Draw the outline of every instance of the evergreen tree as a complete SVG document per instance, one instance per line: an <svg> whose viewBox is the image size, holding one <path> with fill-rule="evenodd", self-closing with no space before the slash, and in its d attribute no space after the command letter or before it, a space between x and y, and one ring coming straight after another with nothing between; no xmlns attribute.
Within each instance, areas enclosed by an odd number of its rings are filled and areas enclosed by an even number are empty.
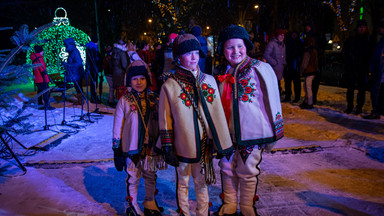
<svg viewBox="0 0 384 216"><path fill-rule="evenodd" d="M19 90L8 90L7 87L17 84L27 83L31 74L31 68L38 66L29 64L17 65L11 64L15 57L20 52L25 52L30 49L30 45L33 43L39 43L37 37L40 32L58 23L54 22L42 26L30 32L27 25L23 25L16 31L10 39L12 43L15 47L7 54L3 54L8 50L0 50L0 109L2 113L0 120L0 136L7 131L18 133L27 133L33 125L31 125L22 121L26 119L31 115L22 115L22 113L29 104L37 99L37 97L34 98L25 103L21 109L13 105L13 97L10 95L14 95ZM8 28L2 28L0 30L4 30Z"/></svg>

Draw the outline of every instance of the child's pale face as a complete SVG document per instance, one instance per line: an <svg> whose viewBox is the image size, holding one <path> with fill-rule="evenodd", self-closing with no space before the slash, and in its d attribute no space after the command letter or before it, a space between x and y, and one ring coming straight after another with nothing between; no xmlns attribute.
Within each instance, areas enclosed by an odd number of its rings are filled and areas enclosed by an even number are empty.
<svg viewBox="0 0 384 216"><path fill-rule="evenodd" d="M224 46L224 51L223 49L224 55L225 57L231 66L232 67L234 67L241 62L246 58L246 47L244 43L243 39L235 38L234 39L230 39L225 42L223 48Z"/></svg>
<svg viewBox="0 0 384 216"><path fill-rule="evenodd" d="M140 75L136 76L133 76L131 79L131 87L138 92L143 92L147 87L147 81L145 77L146 76Z"/></svg>
<svg viewBox="0 0 384 216"><path fill-rule="evenodd" d="M197 68L199 60L199 50L194 50L180 56L179 59L181 65L186 68L195 71L193 70L197 70Z"/></svg>

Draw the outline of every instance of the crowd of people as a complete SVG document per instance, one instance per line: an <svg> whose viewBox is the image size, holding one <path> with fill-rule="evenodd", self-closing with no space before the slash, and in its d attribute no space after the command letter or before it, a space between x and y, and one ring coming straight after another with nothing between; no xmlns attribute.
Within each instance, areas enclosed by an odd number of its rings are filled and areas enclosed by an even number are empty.
<svg viewBox="0 0 384 216"><path fill-rule="evenodd" d="M207 41L201 34L201 28L195 25L189 33L171 33L163 44L154 44L152 50L146 41L133 42L120 39L114 44L105 48L105 56L101 57L97 48L97 38L93 36L87 47L87 69L91 75L92 102L99 100L96 91L99 74L102 70L109 85L108 105L116 107L114 116L112 145L116 170L127 172L127 215L162 215L163 208L158 206L155 198L156 190L156 172L160 169L168 169L168 165L175 167L177 212L181 215L190 216L188 192L190 176L194 178L197 206L195 215L209 215L209 195L207 186L216 181L212 159L218 159L221 175L222 192L220 196L222 204L214 215L238 215L238 205L241 215L258 216L254 203L259 199L257 192L257 186L263 152L271 150L277 141L284 136L281 102L299 103L301 92L301 82L303 78L304 101L299 105L303 109L312 109L316 104L321 72L321 61L319 57L322 53L318 39L315 35L311 24L307 22L302 40L298 32L293 31L288 34L284 29L278 29L262 51L256 39L252 41L244 27L230 24L219 33L217 53L220 64L213 69L211 53L207 49ZM343 51L347 67L345 74L348 79L347 102L346 113L361 114L371 71L371 81L372 113L364 118L377 119L384 114L384 56L384 36L376 46L368 34L367 23L363 20L358 20L355 33L346 42ZM79 83L85 73L80 61L80 56L71 37L64 41L69 55L65 67L71 80ZM35 81L40 92L47 88L48 79L43 70L33 72L42 74L36 77ZM137 200L138 185L142 175L145 186L145 197L142 210ZM42 63L42 49L36 46L33 61L40 59L38 63ZM384 19L380 19L378 28L379 34L384 35ZM76 87L78 100L82 102L83 97L81 86ZM357 105L353 105L355 88L358 88ZM49 110L48 99L44 95L44 102ZM286 86L280 86L283 79Z"/></svg>

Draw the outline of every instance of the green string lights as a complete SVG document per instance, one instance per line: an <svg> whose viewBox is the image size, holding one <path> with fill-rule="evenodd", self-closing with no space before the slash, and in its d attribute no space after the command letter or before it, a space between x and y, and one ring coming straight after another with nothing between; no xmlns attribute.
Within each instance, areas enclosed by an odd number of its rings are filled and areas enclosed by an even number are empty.
<svg viewBox="0 0 384 216"><path fill-rule="evenodd" d="M55 16L52 22L62 21L56 25L49 28L41 32L38 36L39 41L43 41L43 43L37 44L31 44L32 49L36 45L42 46L44 51L44 59L47 66L47 70L49 74L62 74L64 70L61 63L67 61L68 54L65 50L65 47L63 41L68 38L72 38L76 41L76 46L80 52L82 58L85 66L86 58L85 46L90 40L88 35L82 31L70 25L69 20L67 17L67 14L64 8L57 8L55 12ZM30 56L34 49L27 51L26 59L27 63L32 64ZM58 17L56 13L58 10L62 10L66 13L64 17Z"/></svg>

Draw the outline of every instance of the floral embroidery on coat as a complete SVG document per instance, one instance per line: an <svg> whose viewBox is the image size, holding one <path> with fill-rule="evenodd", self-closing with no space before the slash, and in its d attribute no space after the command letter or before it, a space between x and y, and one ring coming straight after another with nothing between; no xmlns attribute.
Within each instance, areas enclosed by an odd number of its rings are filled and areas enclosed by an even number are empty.
<svg viewBox="0 0 384 216"><path fill-rule="evenodd" d="M249 82L251 78L244 78L240 80L240 84L238 88L239 99L240 101L252 103L253 102L251 98L256 96L255 95L256 88L255 87L255 83L253 83Z"/></svg>
<svg viewBox="0 0 384 216"><path fill-rule="evenodd" d="M205 98L208 103L212 104L212 103L216 97L215 93L215 89L211 87L211 85L205 83L204 82L201 86L202 91Z"/></svg>
<svg viewBox="0 0 384 216"><path fill-rule="evenodd" d="M189 108L190 108L192 104L191 99L190 101L187 95L188 93L192 98L193 96L191 87L187 87L189 86L185 87L186 94L182 89L180 94L179 97L182 100L183 104Z"/></svg>

